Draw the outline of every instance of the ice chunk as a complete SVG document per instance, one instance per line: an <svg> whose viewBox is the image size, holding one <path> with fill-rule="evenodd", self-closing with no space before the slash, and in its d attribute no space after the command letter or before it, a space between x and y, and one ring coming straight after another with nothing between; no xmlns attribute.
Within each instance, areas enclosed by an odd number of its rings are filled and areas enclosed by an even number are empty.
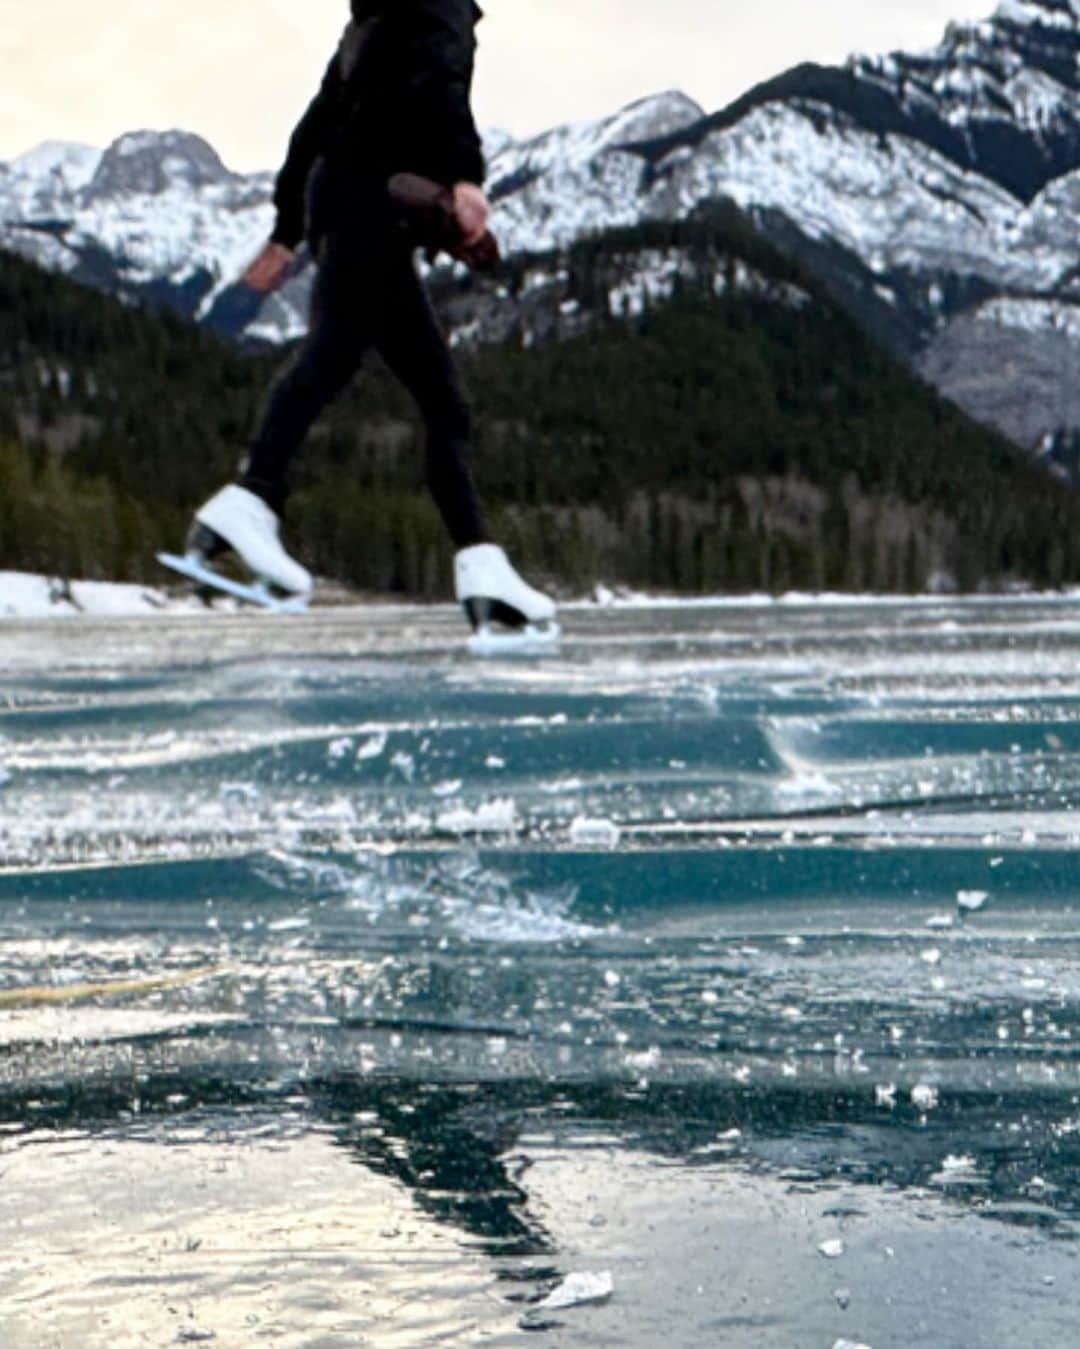
<svg viewBox="0 0 1080 1349"><path fill-rule="evenodd" d="M472 833L509 833L515 830L518 824L515 802L510 797L482 803L474 809L463 807L448 810L440 814L436 820L437 827L444 831L457 834Z"/></svg>
<svg viewBox="0 0 1080 1349"><path fill-rule="evenodd" d="M818 1251L824 1256L829 1259L836 1259L842 1257L845 1252L845 1244L840 1238L826 1240L818 1245Z"/></svg>
<svg viewBox="0 0 1080 1349"><path fill-rule="evenodd" d="M385 750L387 742L387 734L383 732L374 735L365 741L358 747L355 757L358 761L370 760L381 756Z"/></svg>
<svg viewBox="0 0 1080 1349"><path fill-rule="evenodd" d="M871 1349L871 1346L861 1342L856 1342L842 1339L835 1342L833 1349Z"/></svg>
<svg viewBox="0 0 1080 1349"><path fill-rule="evenodd" d="M945 1157L939 1170L930 1177L930 1183L943 1187L980 1185L985 1182L979 1174L977 1160L973 1156L949 1154Z"/></svg>
<svg viewBox="0 0 1080 1349"><path fill-rule="evenodd" d="M959 908L966 912L976 912L982 909L989 898L989 892L977 890L960 890L957 894L957 903Z"/></svg>
<svg viewBox="0 0 1080 1349"><path fill-rule="evenodd" d="M624 1060L625 1066L639 1072L652 1071L659 1067L662 1060L662 1050L657 1046L652 1046L645 1051L627 1054Z"/></svg>
<svg viewBox="0 0 1080 1349"><path fill-rule="evenodd" d="M414 756L404 751L398 751L391 757L391 766L399 772L407 782L412 782L415 776L416 767Z"/></svg>
<svg viewBox="0 0 1080 1349"><path fill-rule="evenodd" d="M614 848L620 840L621 832L618 825L608 819L597 819L578 816L572 822L569 828L569 838L572 843L585 846L600 846Z"/></svg>
<svg viewBox="0 0 1080 1349"><path fill-rule="evenodd" d="M925 1083L920 1083L911 1090L911 1101L916 1108L925 1111L936 1108L939 1102L939 1094L937 1088Z"/></svg>
<svg viewBox="0 0 1080 1349"><path fill-rule="evenodd" d="M275 933L279 933L298 930L309 927L312 921L310 915L298 915L272 921L267 924L267 931Z"/></svg>
<svg viewBox="0 0 1080 1349"><path fill-rule="evenodd" d="M572 1273L537 1306L546 1310L560 1310L581 1305L603 1301L611 1297L614 1291L613 1275L608 1271L597 1273Z"/></svg>

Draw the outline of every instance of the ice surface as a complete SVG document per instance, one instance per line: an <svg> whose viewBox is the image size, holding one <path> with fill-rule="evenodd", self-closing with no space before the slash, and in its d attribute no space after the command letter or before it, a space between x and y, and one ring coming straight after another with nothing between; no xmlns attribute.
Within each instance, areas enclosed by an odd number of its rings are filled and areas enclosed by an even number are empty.
<svg viewBox="0 0 1080 1349"><path fill-rule="evenodd" d="M475 656L482 657L528 656L557 649L561 638L559 625L551 624L544 628L531 627L518 631L484 628L477 630L467 641L468 650Z"/></svg>
<svg viewBox="0 0 1080 1349"><path fill-rule="evenodd" d="M887 1343L900 1322L912 1344L1070 1343L1069 1250L1075 1243L1080 948L1074 928L1080 740L1080 624L1075 597L817 603L800 601L571 608L562 652L535 661L470 661L456 608L337 609L279 623L257 614L11 622L0 633L0 993L4 1190L0 1236L24 1257L0 1274L0 1303L33 1309L27 1343L101 1303L166 1344L187 1324L243 1344L253 1317L285 1347L322 1339L514 1339L558 1321L626 1349L712 1342L722 1317L724 1343ZM618 1294L577 1310L540 1305L569 1271L609 1271ZM977 920L959 921L957 894L992 888L994 901ZM617 828L617 848L572 838L575 819ZM828 781L828 802L783 790L801 773Z"/></svg>

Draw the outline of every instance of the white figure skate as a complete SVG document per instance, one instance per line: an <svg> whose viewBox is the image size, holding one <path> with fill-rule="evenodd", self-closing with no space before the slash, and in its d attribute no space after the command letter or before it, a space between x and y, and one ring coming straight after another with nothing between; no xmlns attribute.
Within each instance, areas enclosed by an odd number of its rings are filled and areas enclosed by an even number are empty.
<svg viewBox="0 0 1080 1349"><path fill-rule="evenodd" d="M492 544L480 544L462 550L455 556L455 590L458 601L462 604L473 630L468 646L471 653L480 655L550 649L558 644L560 637L556 605L551 599L527 584L515 571L502 548Z"/></svg>
<svg viewBox="0 0 1080 1349"><path fill-rule="evenodd" d="M248 603L281 612L301 612L305 610L314 584L311 575L284 550L279 537L280 521L272 509L257 495L232 483L221 490L198 510L187 540L185 555L158 554L158 560L178 573ZM253 581L249 586L234 580L211 566L213 558L230 547L252 573Z"/></svg>

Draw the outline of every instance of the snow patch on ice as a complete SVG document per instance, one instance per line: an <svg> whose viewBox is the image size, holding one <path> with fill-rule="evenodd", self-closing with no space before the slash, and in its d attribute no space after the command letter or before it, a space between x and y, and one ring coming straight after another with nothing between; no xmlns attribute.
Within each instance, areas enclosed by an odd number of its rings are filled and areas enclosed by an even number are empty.
<svg viewBox="0 0 1080 1349"><path fill-rule="evenodd" d="M538 1306L546 1310L562 1310L581 1305L603 1301L611 1297L614 1291L614 1278L608 1270L600 1273L573 1273L566 1277Z"/></svg>
<svg viewBox="0 0 1080 1349"><path fill-rule="evenodd" d="M191 608L195 601L173 599L155 588L131 584L69 580L20 572L0 571L0 618L38 618L79 615L118 617L134 616L167 610L178 611Z"/></svg>

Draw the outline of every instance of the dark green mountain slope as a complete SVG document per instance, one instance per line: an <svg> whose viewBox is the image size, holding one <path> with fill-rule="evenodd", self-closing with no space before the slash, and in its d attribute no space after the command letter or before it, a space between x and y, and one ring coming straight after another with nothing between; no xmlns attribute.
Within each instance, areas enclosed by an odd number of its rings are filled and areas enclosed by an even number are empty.
<svg viewBox="0 0 1080 1349"><path fill-rule="evenodd" d="M592 242L544 265L562 275L560 301L582 315L577 337L524 347L519 333L464 358L478 413L477 471L496 531L534 573L577 587L596 581L687 590L817 588L917 589L946 576L967 587L1019 579L1051 586L1080 576L1080 500L1002 439L971 422L872 344L854 323L732 215L688 226L657 226ZM154 550L179 544L188 512L233 469L278 354L245 356L177 319L141 312L0 255L0 567L123 578L155 577ZM418 433L407 400L385 375L373 368L317 429L300 471L288 527L295 550L320 573L377 591L445 594L450 556L423 488ZM693 261L672 297L631 319L608 316L612 279L671 250ZM544 260L524 259L499 280L512 293ZM451 310L477 300L468 290L445 297ZM738 285L748 266L761 285Z"/></svg>

